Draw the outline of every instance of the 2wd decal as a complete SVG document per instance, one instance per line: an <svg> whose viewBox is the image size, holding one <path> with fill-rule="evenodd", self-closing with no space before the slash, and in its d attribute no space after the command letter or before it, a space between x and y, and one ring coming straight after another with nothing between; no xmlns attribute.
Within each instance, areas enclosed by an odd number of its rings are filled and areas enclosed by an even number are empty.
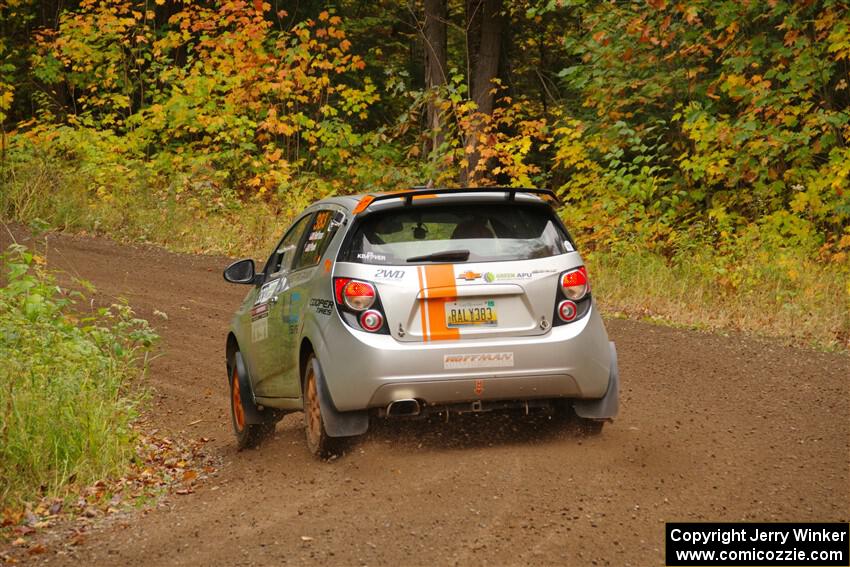
<svg viewBox="0 0 850 567"><path fill-rule="evenodd" d="M403 278L405 274L405 270L403 270L378 269L376 272L374 277L377 279L393 279L398 280Z"/></svg>
<svg viewBox="0 0 850 567"><path fill-rule="evenodd" d="M450 354L444 355L444 369L488 368L507 367L514 367L514 352L499 352L497 353L459 354Z"/></svg>

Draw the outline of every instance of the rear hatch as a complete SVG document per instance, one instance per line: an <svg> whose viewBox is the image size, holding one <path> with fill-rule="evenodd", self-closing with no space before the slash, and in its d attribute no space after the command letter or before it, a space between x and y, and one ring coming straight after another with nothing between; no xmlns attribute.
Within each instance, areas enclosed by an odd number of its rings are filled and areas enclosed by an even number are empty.
<svg viewBox="0 0 850 567"><path fill-rule="evenodd" d="M402 342L453 340L539 335L550 331L559 273L582 262L568 236L548 204L514 203L477 203L473 205L439 204L391 209L370 214L359 221L340 259L371 267L369 279L377 288L391 335Z"/></svg>

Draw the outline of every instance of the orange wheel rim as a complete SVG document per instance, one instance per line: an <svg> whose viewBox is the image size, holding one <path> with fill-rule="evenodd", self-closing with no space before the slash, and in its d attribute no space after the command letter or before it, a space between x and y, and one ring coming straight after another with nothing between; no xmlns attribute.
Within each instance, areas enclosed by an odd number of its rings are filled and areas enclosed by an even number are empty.
<svg viewBox="0 0 850 567"><path fill-rule="evenodd" d="M244 411L241 400L241 394L239 384L238 372L234 368L232 382L232 401L234 421L238 431L242 431L245 426L245 418Z"/></svg>
<svg viewBox="0 0 850 567"><path fill-rule="evenodd" d="M312 443L314 444L318 443L321 433L321 416L314 373L309 369L306 383L307 397L306 419L307 431Z"/></svg>

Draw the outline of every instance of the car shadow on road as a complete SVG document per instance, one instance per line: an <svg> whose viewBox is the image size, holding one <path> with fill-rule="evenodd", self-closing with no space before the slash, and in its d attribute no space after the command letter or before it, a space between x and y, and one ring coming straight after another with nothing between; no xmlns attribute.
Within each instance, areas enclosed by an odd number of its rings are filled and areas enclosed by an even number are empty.
<svg viewBox="0 0 850 567"><path fill-rule="evenodd" d="M397 449L417 450L423 448L438 450L460 450L473 448L550 443L559 440L570 440L580 444L585 437L575 423L560 417L537 413L526 415L521 412L498 411L474 414L451 415L447 422L445 416L433 416L418 420L372 418L369 433L354 444L390 443Z"/></svg>

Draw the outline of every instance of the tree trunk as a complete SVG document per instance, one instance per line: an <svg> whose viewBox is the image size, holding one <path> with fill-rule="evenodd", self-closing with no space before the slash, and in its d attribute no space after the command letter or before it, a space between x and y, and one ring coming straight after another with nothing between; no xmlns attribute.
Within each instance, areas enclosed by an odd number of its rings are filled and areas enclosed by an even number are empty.
<svg viewBox="0 0 850 567"><path fill-rule="evenodd" d="M492 92L493 86L492 81L498 77L501 46L502 24L502 17L500 13L502 9L502 0L482 0L481 13L481 31L479 49L477 55L473 82L472 98L478 106L479 111L487 115L492 114L495 96Z"/></svg>
<svg viewBox="0 0 850 567"><path fill-rule="evenodd" d="M470 60L474 62L470 91L472 100L476 103L479 113L490 116L493 111L495 99L493 80L498 78L503 28L503 19L501 13L503 6L502 0L479 0L479 2L470 2L472 10L468 9L468 30L472 30L480 26L480 35L477 42L477 52L469 54ZM467 154L468 165L466 169L461 171L461 185L476 185L478 181L485 177L481 172L475 172L481 158L478 149L480 132L478 127L473 127L465 144L473 150ZM473 45L473 41L468 41L468 45ZM471 20L480 17L480 21Z"/></svg>
<svg viewBox="0 0 850 567"><path fill-rule="evenodd" d="M447 83L447 30L446 26L447 16L447 0L424 0L425 12L424 34L425 60L425 79L426 89L430 91L427 109L427 127L430 131L432 136L429 151L437 149L442 145L444 138L440 113L440 104L437 89Z"/></svg>

